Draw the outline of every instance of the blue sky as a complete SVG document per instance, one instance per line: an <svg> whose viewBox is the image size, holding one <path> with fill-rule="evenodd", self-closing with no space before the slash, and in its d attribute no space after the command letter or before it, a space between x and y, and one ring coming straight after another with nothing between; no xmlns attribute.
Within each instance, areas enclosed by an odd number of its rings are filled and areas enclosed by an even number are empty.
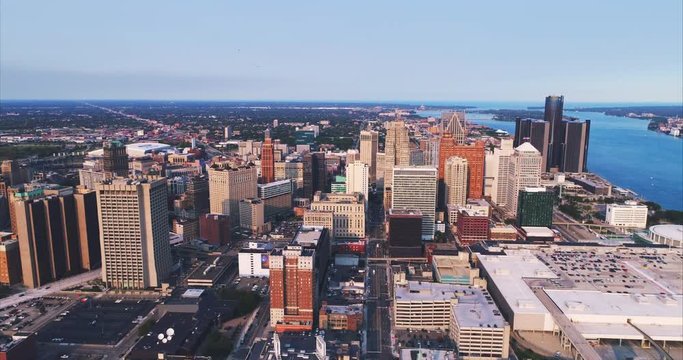
<svg viewBox="0 0 683 360"><path fill-rule="evenodd" d="M0 5L0 99L119 99L304 100L378 100L457 101L478 100L538 101L548 94L564 94L568 101L641 102L646 101L681 102L683 97L683 9L681 0L641 1L342 1L336 2L322 1L118 1L114 2L1 0Z"/></svg>

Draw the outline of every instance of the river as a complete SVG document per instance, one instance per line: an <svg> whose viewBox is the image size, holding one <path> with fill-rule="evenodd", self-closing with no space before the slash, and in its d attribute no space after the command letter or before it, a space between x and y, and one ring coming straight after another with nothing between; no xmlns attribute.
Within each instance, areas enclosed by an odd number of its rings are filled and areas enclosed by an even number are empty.
<svg viewBox="0 0 683 360"><path fill-rule="evenodd" d="M591 120L591 127L588 156L588 170L605 178L617 186L629 189L637 193L642 198L656 202L666 209L683 210L683 139L677 138L647 130L648 121L593 112L564 111L564 115ZM510 122L493 120L490 114L469 113L467 117L468 121L514 134L515 122ZM421 116L439 116L439 111L420 111ZM506 106L501 108L514 108Z"/></svg>

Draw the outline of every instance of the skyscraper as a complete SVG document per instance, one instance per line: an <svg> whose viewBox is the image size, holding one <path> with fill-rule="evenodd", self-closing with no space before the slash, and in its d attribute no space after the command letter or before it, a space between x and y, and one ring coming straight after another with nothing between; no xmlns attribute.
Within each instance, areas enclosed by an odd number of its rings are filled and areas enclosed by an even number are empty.
<svg viewBox="0 0 683 360"><path fill-rule="evenodd" d="M20 168L17 162L13 160L3 160L1 166L1 172L4 179L9 186L15 186L23 182L22 177L20 173Z"/></svg>
<svg viewBox="0 0 683 360"><path fill-rule="evenodd" d="M550 133L551 126L550 123L540 120L532 119L525 119L517 118L516 122L514 142L514 148L526 142L530 142L541 154L543 158L542 169L546 171L549 157L548 153L549 149Z"/></svg>
<svg viewBox="0 0 683 360"><path fill-rule="evenodd" d="M304 154L304 172L303 176L304 188L304 197L312 199L314 194L318 191L327 192L327 174L325 162L325 153L321 152L314 152Z"/></svg>
<svg viewBox="0 0 683 360"><path fill-rule="evenodd" d="M452 136L456 144L461 145L465 143L465 139L467 134L466 125L465 113L461 111L454 112L447 112L442 114L442 124L446 124L446 128L444 130L444 134L448 133Z"/></svg>
<svg viewBox="0 0 683 360"><path fill-rule="evenodd" d="M385 141L384 183L385 187L385 196L386 194L386 188L390 188L392 183L393 167L402 167L410 165L410 147L408 131L403 121L398 120L386 123L387 131Z"/></svg>
<svg viewBox="0 0 683 360"><path fill-rule="evenodd" d="M468 183L467 198L479 199L483 197L484 191L484 171L485 145L483 141L478 141L473 144L463 145L458 145L450 134L446 133L441 139L439 151L439 207L444 209L446 205L444 177L445 175L445 163L447 159L453 156L457 156L467 160L468 170Z"/></svg>
<svg viewBox="0 0 683 360"><path fill-rule="evenodd" d="M358 161L346 165L346 193L353 194L354 192L358 192L363 194L365 200L366 202L368 198L369 178L369 166L362 162Z"/></svg>
<svg viewBox="0 0 683 360"><path fill-rule="evenodd" d="M561 168L561 172L573 172L577 173L584 172L586 169L590 128L590 119L583 122L579 121L564 121L564 138L562 150L563 150Z"/></svg>
<svg viewBox="0 0 683 360"><path fill-rule="evenodd" d="M388 217L388 227L387 240L389 244L389 251L392 257L418 257L422 256L422 214L420 210L416 209L390 209Z"/></svg>
<svg viewBox="0 0 683 360"><path fill-rule="evenodd" d="M507 197L505 208L509 215L515 217L517 214L519 192L525 188L530 187L538 187L540 184L540 176L542 171L541 167L542 163L542 155L528 142L517 147L510 159Z"/></svg>
<svg viewBox="0 0 683 360"><path fill-rule="evenodd" d="M267 260L270 271L269 279L270 287L270 321L277 331L311 331L314 326L314 313L317 309L316 302L317 302L318 284L315 266L315 250L297 245L289 245L283 249L277 249L272 252Z"/></svg>
<svg viewBox="0 0 683 360"><path fill-rule="evenodd" d="M544 121L548 123L550 127L550 137L548 142L549 146L548 154L547 169L557 168L558 170L561 166L562 158L562 143L564 140L563 128L562 124L563 118L563 108L564 96L547 96L545 102Z"/></svg>
<svg viewBox="0 0 683 360"><path fill-rule="evenodd" d="M264 140L262 144L261 153L261 177L262 183L269 183L275 181L274 149L274 147L271 139L268 135Z"/></svg>
<svg viewBox="0 0 683 360"><path fill-rule="evenodd" d="M368 175L370 182L376 182L377 163L378 141L378 133L375 131L364 131L366 130L360 132L360 159L363 163L367 164L369 168Z"/></svg>
<svg viewBox="0 0 683 360"><path fill-rule="evenodd" d="M78 240L80 252L80 257L81 267L85 270L91 270L100 266L101 262L101 251L100 244L99 223L97 205L97 198L96 191L84 188L77 188L74 197L76 216L78 223Z"/></svg>
<svg viewBox="0 0 683 360"><path fill-rule="evenodd" d="M105 172L110 172L117 176L128 176L128 157L125 145L119 141L108 141L103 144L103 168Z"/></svg>
<svg viewBox="0 0 683 360"><path fill-rule="evenodd" d="M145 289L161 286L162 281L169 275L172 264L169 240L168 207L167 202L167 186L165 178L142 180L118 178L96 185L102 253L102 279L108 287L126 289Z"/></svg>
<svg viewBox="0 0 683 360"><path fill-rule="evenodd" d="M210 206L211 213L230 215L230 224L235 227L239 226L239 201L246 198L252 198L257 196L257 177L256 168L252 163L245 166L234 166L228 163L219 163L207 169L209 180Z"/></svg>
<svg viewBox="0 0 683 360"><path fill-rule="evenodd" d="M555 195L553 191L548 191L543 187L528 187L519 191L518 200L516 224L519 227L531 226L534 227L552 227L552 222L553 208Z"/></svg>
<svg viewBox="0 0 683 360"><path fill-rule="evenodd" d="M500 148L493 148L488 150L485 159L485 175L484 180L485 196L488 196L495 203L500 206L504 206L507 196L507 181L508 177L510 156L514 153L513 143L513 139L501 139Z"/></svg>
<svg viewBox="0 0 683 360"><path fill-rule="evenodd" d="M394 167L392 177L392 209L419 209L422 213L422 240L432 240L434 236L435 226L435 212L437 196L437 169L427 166L415 166L413 167Z"/></svg>
<svg viewBox="0 0 683 360"><path fill-rule="evenodd" d="M445 189L444 197L447 205L465 205L467 198L468 166L467 160L460 157L454 156L447 159L445 165L445 175L444 179Z"/></svg>

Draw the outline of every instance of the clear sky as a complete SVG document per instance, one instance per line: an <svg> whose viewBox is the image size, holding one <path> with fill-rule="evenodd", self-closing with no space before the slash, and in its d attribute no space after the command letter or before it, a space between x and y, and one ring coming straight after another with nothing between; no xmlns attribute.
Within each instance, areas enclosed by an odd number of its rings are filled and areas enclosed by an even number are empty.
<svg viewBox="0 0 683 360"><path fill-rule="evenodd" d="M457 101L478 100L538 101L548 94L564 94L568 101L681 102L683 97L683 9L681 0L499 1L118 1L49 1L1 0L0 5L0 99L201 99L224 100L382 100Z"/></svg>

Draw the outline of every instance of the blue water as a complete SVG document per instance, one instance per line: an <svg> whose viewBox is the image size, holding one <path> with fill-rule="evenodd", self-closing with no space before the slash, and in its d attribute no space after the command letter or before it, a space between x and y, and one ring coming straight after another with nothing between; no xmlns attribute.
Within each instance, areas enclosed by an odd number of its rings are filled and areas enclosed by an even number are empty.
<svg viewBox="0 0 683 360"><path fill-rule="evenodd" d="M667 209L683 210L683 139L646 130L649 121L616 116L609 116L601 113L565 111L564 115L591 120L591 130L589 142L588 170L605 178L617 186L629 189L635 192L641 197L658 203ZM491 115L470 113L467 117L468 121L514 134L515 123L493 120ZM439 111L424 111L419 114L425 116L441 116ZM513 108L508 106L499 107L492 106L488 108ZM515 106L523 109L527 107Z"/></svg>

